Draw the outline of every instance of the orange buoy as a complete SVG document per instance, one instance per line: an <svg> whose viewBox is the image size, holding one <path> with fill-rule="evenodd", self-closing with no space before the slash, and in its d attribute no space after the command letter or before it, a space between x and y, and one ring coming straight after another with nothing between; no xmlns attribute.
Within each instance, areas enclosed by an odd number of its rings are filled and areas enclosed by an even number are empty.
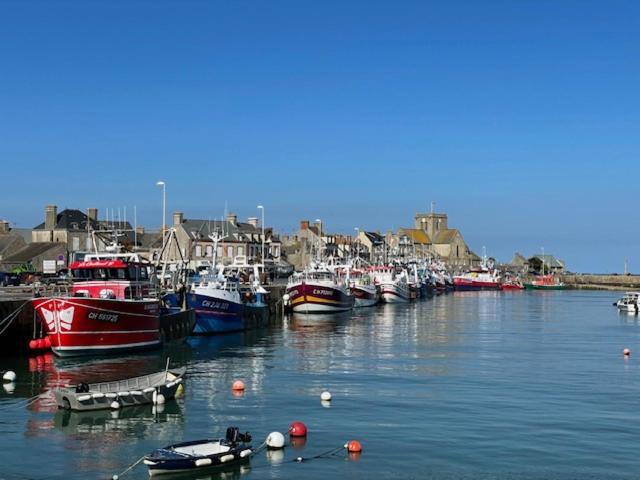
<svg viewBox="0 0 640 480"><path fill-rule="evenodd" d="M631 353L629 348L624 348L623 353L624 356L629 356L630 354Z"/></svg>
<svg viewBox="0 0 640 480"><path fill-rule="evenodd" d="M240 380L235 380L232 386L232 390L238 392L244 391L245 389L245 383Z"/></svg>
<svg viewBox="0 0 640 480"><path fill-rule="evenodd" d="M352 440L347 443L346 447L348 452L351 453L359 453L362 451L362 447L360 443L356 440Z"/></svg>
<svg viewBox="0 0 640 480"><path fill-rule="evenodd" d="M298 421L294 421L290 426L288 431L291 437L303 437L307 435L307 428L304 423Z"/></svg>

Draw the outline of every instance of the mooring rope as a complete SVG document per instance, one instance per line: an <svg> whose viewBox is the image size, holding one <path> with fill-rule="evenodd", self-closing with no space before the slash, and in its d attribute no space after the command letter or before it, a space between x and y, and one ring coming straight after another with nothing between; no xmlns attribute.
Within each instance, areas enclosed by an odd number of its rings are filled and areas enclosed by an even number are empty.
<svg viewBox="0 0 640 480"><path fill-rule="evenodd" d="M29 300L27 300L16 309L12 312L6 317L0 321L0 326L2 326L2 330L0 330L0 336L10 327L12 323L27 303L29 303Z"/></svg>
<svg viewBox="0 0 640 480"><path fill-rule="evenodd" d="M111 478L111 480L118 480L120 476L124 475L134 468L141 462L143 461L146 455L145 455L141 457L135 462L128 467L122 472L118 475L119 474L114 474Z"/></svg>
<svg viewBox="0 0 640 480"><path fill-rule="evenodd" d="M45 398L43 397L49 392L47 391L36 395L36 396L14 402L8 405L0 406L0 411L9 410L13 408L21 408L26 407L34 403L41 398Z"/></svg>

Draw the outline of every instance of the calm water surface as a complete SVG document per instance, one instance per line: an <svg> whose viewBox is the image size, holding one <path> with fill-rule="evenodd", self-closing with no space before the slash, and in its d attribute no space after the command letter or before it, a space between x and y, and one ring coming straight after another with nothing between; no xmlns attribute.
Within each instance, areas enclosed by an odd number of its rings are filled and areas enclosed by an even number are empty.
<svg viewBox="0 0 640 480"><path fill-rule="evenodd" d="M74 360L13 358L1 360L0 369L15 368L19 381L13 394L0 390L0 479L109 478L157 447L176 442L224 435L227 426L236 425L252 433L258 446L270 431L285 431L293 420L305 421L310 431L306 444L287 449L283 454L262 452L252 459L251 465L215 474L193 476L198 479L325 478L534 479L606 478L636 478L640 469L640 354L638 317L618 313L612 304L619 293L572 292L456 293L409 305L387 305L338 316L292 316L262 332L196 339L160 352L130 357ZM47 395L27 407L17 403L59 384L142 374L162 369L168 355L173 365L188 365L186 395L157 412L150 406L121 411L84 414L59 412ZM343 444L350 439L359 439L365 451L358 457L339 456L300 463L291 462L298 456L309 457ZM235 378L243 378L248 388L243 396L234 396L229 388ZM122 478L147 479L146 468L140 465ZM333 401L328 408L318 399L322 390L332 391ZM626 360L621 353L624 347L632 348L632 356Z"/></svg>

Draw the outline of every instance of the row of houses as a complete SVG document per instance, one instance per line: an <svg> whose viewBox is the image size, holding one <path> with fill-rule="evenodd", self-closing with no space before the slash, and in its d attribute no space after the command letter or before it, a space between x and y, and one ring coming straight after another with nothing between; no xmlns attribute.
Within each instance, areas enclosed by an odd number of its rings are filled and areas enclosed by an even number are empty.
<svg viewBox="0 0 640 480"><path fill-rule="evenodd" d="M263 258L276 262L280 261L281 247L278 236L273 233L273 229L260 226L257 218L250 218L245 222L239 222L235 214L228 215L225 220L215 221L199 219L186 219L182 213L176 212L173 216L173 225L165 231L147 231L142 227L133 227L129 222L113 220L98 220L98 209L90 208L85 212L75 209L65 209L60 212L54 204L45 207L44 222L30 229L13 229L7 221L0 221L0 271L44 272L54 261L56 271L64 268L74 260L82 258L85 253L103 249L114 241L113 232L119 231L117 241L130 251L136 251L152 260L158 260L161 255L169 260L181 258L191 259L193 268L211 259L213 251L213 242L209 236L217 230L225 236L218 246L218 260L224 263L230 263L238 256L243 256L250 260L259 261ZM163 248L169 237L177 239L163 255Z"/></svg>
<svg viewBox="0 0 640 480"><path fill-rule="evenodd" d="M242 223L233 212L220 220L186 218L182 212L175 212L166 232L149 231L125 221L99 220L97 208L90 208L85 212L75 209L58 210L55 205L45 206L43 222L30 229L12 229L7 221L0 221L0 271L27 271L42 272L53 264L59 270L89 251L102 250L114 240L110 233L115 229L122 233L118 240L127 250L140 252L151 260L165 259L169 260L190 259L191 269L208 264L213 256L214 242L211 237L216 232L223 238L217 243L217 261L228 264L240 257L247 261L259 262L263 260L276 266L302 268L319 255L343 259L357 256L373 264L385 263L393 258L407 259L411 258L439 260L445 263L453 270L461 270L478 265L482 259L469 249L459 229L449 227L447 213L415 213L412 226L384 233L357 229L355 235L333 233L320 222L300 221L299 228L295 234L280 237L272 228L260 224L258 218L252 216ZM552 271L564 270L564 264L553 257L527 259L517 254L511 264L516 269L525 269L543 262Z"/></svg>
<svg viewBox="0 0 640 480"><path fill-rule="evenodd" d="M301 220L298 232L291 236L282 237L282 244L287 260L299 269L321 253L338 258L342 258L358 256L374 264L386 263L391 258L407 259L412 258L440 260L453 269L467 268L479 264L481 259L469 249L460 231L449 227L447 213L417 213L414 218L414 226L384 233L372 231L360 230L354 236L329 233L323 226L321 221L317 221L312 224L307 220Z"/></svg>

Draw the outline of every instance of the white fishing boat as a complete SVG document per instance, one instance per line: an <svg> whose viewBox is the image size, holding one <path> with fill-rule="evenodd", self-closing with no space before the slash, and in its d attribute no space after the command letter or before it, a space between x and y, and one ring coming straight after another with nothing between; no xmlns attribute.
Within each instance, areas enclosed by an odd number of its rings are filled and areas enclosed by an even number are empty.
<svg viewBox="0 0 640 480"><path fill-rule="evenodd" d="M640 297L640 292L626 292L622 298L617 301L614 305L621 311L623 311L638 314L640 309L639 301Z"/></svg>
<svg viewBox="0 0 640 480"><path fill-rule="evenodd" d="M379 285L383 302L388 303L405 303L410 301L411 293L406 270L393 266L381 266L379 267L372 267L371 271L374 278L374 282Z"/></svg>

